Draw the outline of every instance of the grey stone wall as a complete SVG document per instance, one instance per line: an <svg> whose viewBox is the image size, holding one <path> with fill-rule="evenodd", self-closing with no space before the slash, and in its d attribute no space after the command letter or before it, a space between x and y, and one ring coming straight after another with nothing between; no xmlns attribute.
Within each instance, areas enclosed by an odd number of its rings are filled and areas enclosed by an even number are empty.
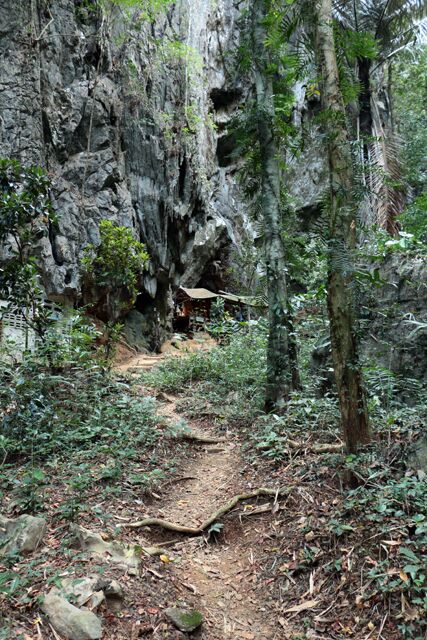
<svg viewBox="0 0 427 640"><path fill-rule="evenodd" d="M390 255L377 265L382 283L379 287L370 289L362 307L364 350L365 355L384 367L404 377L427 381L427 262L424 256L397 254ZM425 328L421 328L414 333L417 326L410 320L425 323Z"/></svg>
<svg viewBox="0 0 427 640"><path fill-rule="evenodd" d="M68 0L20 2L5 0L0 6L0 108L1 120L0 155L45 167L52 179L54 206L59 216L59 227L42 240L37 249L48 297L75 303L80 297L80 263L84 246L99 241L98 224L104 217L134 229L135 236L145 242L152 259L143 284L148 299L155 300L161 314L167 309L171 284L196 285L208 263L215 260L223 247L234 240L235 230L243 226L245 210L233 179L235 165L217 157L218 140L226 134L229 119L244 91L227 68L226 53L236 47L238 39L236 0L201 1L179 0L152 25L136 10L128 15L117 9L103 15L87 9L85 4Z"/></svg>

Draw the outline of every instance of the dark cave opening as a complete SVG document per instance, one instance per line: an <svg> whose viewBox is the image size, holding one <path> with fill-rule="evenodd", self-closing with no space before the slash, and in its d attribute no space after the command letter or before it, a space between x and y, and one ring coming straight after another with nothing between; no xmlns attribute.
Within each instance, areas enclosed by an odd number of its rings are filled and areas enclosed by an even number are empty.
<svg viewBox="0 0 427 640"><path fill-rule="evenodd" d="M222 136L218 138L217 143L216 156L217 154L218 163L220 167L226 167L231 165L235 163L236 158L235 153L237 142L235 135L231 133Z"/></svg>
<svg viewBox="0 0 427 640"><path fill-rule="evenodd" d="M242 96L242 91L238 88L232 88L228 89L222 88L213 88L210 93L210 98L212 101L214 109L217 111L226 109L238 103Z"/></svg>

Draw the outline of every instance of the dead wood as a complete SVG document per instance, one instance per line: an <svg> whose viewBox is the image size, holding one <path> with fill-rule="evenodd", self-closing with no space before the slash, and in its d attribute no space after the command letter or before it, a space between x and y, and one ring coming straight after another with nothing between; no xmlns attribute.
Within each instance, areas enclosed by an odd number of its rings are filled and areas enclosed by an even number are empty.
<svg viewBox="0 0 427 640"><path fill-rule="evenodd" d="M327 444L309 444L288 439L287 438L286 444L292 449L305 449L311 452L316 453L326 453L333 452L342 451L344 447L343 443Z"/></svg>
<svg viewBox="0 0 427 640"><path fill-rule="evenodd" d="M191 432L184 432L178 436L183 439L202 443L207 444L213 444L224 443L228 441L223 438L213 438L201 435Z"/></svg>
<svg viewBox="0 0 427 640"><path fill-rule="evenodd" d="M269 495L274 497L290 494L295 487L290 487L279 489L266 488L262 487L248 493L236 495L228 502L216 511L198 527L193 527L176 524L160 518L146 518L136 522L119 525L120 527L135 528L157 526L169 530L192 536L196 536L201 534L217 520L231 510L241 501L250 499L259 496Z"/></svg>

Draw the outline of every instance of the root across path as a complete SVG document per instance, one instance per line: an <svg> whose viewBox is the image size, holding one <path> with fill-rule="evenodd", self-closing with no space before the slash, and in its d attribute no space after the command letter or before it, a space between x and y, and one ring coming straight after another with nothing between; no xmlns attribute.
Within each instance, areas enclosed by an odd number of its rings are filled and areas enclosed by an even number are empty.
<svg viewBox="0 0 427 640"><path fill-rule="evenodd" d="M201 640L280 640L286 637L280 622L280 609L263 588L270 560L267 549L270 540L275 534L275 521L296 489L295 485L283 486L257 486L251 474L246 475L239 441L232 436L218 436L214 426L205 421L189 423L190 430L177 436L188 443L187 460L180 469L181 478L168 484L163 496L148 508L146 516L136 521L120 523L119 528L130 535L141 535L145 549L147 536L153 555L159 555L165 562L166 575L177 588L178 600L169 604L198 609L203 614L205 622L195 636ZM182 418L176 411L174 398L160 392L158 396L160 413L169 424L177 424ZM120 372L138 373L156 364L163 356L139 358L119 367ZM177 534L178 539L162 544L158 534L169 532ZM262 504L254 504L260 497Z"/></svg>
<svg viewBox="0 0 427 640"><path fill-rule="evenodd" d="M149 527L155 540L159 528L186 535L167 549L171 560L168 568L171 578L182 590L182 601L200 610L204 614L205 622L197 637L206 640L258 640L283 638L283 631L270 604L260 599L260 582L265 554L263 546L271 531L270 526L275 514L296 487L249 487L243 473L240 446L233 438L216 438L211 426L191 425L194 444L205 443L206 447L192 447L182 475L187 481L175 483L157 508L158 513L135 522L123 523L122 529L139 529ZM170 421L179 420L180 416L175 413L173 399L169 397L167 403L161 405L160 412ZM259 498L270 498L270 504L258 507L244 503ZM210 526L216 532L211 539L207 536ZM209 446L221 440L221 450ZM244 517L253 513L259 514L258 518ZM231 513L237 506L236 517L231 517Z"/></svg>
<svg viewBox="0 0 427 640"><path fill-rule="evenodd" d="M235 496L224 505L217 510L197 527L184 526L159 518L148 518L135 522L126 524L121 526L132 528L137 528L147 526L155 526L181 533L191 535L200 535L205 531L221 517L233 509L239 502L262 496L273 496L276 498L285 494L289 494L293 488L287 488L275 489L262 487L253 491Z"/></svg>

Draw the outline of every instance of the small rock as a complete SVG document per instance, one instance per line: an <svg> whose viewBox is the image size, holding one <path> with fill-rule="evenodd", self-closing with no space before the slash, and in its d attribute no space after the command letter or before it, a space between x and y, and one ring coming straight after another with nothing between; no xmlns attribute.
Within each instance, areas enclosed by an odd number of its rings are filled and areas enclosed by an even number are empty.
<svg viewBox="0 0 427 640"><path fill-rule="evenodd" d="M46 522L43 518L35 517L28 515L22 515L15 519L9 519L0 515L0 555L5 555L14 552L30 552L36 549L40 543L46 531Z"/></svg>
<svg viewBox="0 0 427 640"><path fill-rule="evenodd" d="M166 617L181 631L188 633L193 631L201 625L203 621L203 616L198 610L191 610L187 611L183 609L170 607L164 611Z"/></svg>
<svg viewBox="0 0 427 640"><path fill-rule="evenodd" d="M124 596L123 590L121 586L116 580L109 579L95 574L84 578L67 578L61 581L61 585L52 589L50 593L54 593L69 600L72 599L78 607L84 606L91 610L95 610L106 599L109 605L114 600L113 604L117 604Z"/></svg>
<svg viewBox="0 0 427 640"><path fill-rule="evenodd" d="M103 539L101 535L93 532L79 525L73 524L70 527L70 531L74 536L76 544L82 549L88 551L91 555L100 556L109 561L123 566L130 575L138 575L141 558L142 549L136 545L129 545L115 541L107 542Z"/></svg>
<svg viewBox="0 0 427 640"><path fill-rule="evenodd" d="M71 604L64 598L51 591L45 598L42 607L43 612L48 616L50 622L56 631L68 640L99 640L102 635L102 631L101 622L95 614L87 610L82 610Z"/></svg>

